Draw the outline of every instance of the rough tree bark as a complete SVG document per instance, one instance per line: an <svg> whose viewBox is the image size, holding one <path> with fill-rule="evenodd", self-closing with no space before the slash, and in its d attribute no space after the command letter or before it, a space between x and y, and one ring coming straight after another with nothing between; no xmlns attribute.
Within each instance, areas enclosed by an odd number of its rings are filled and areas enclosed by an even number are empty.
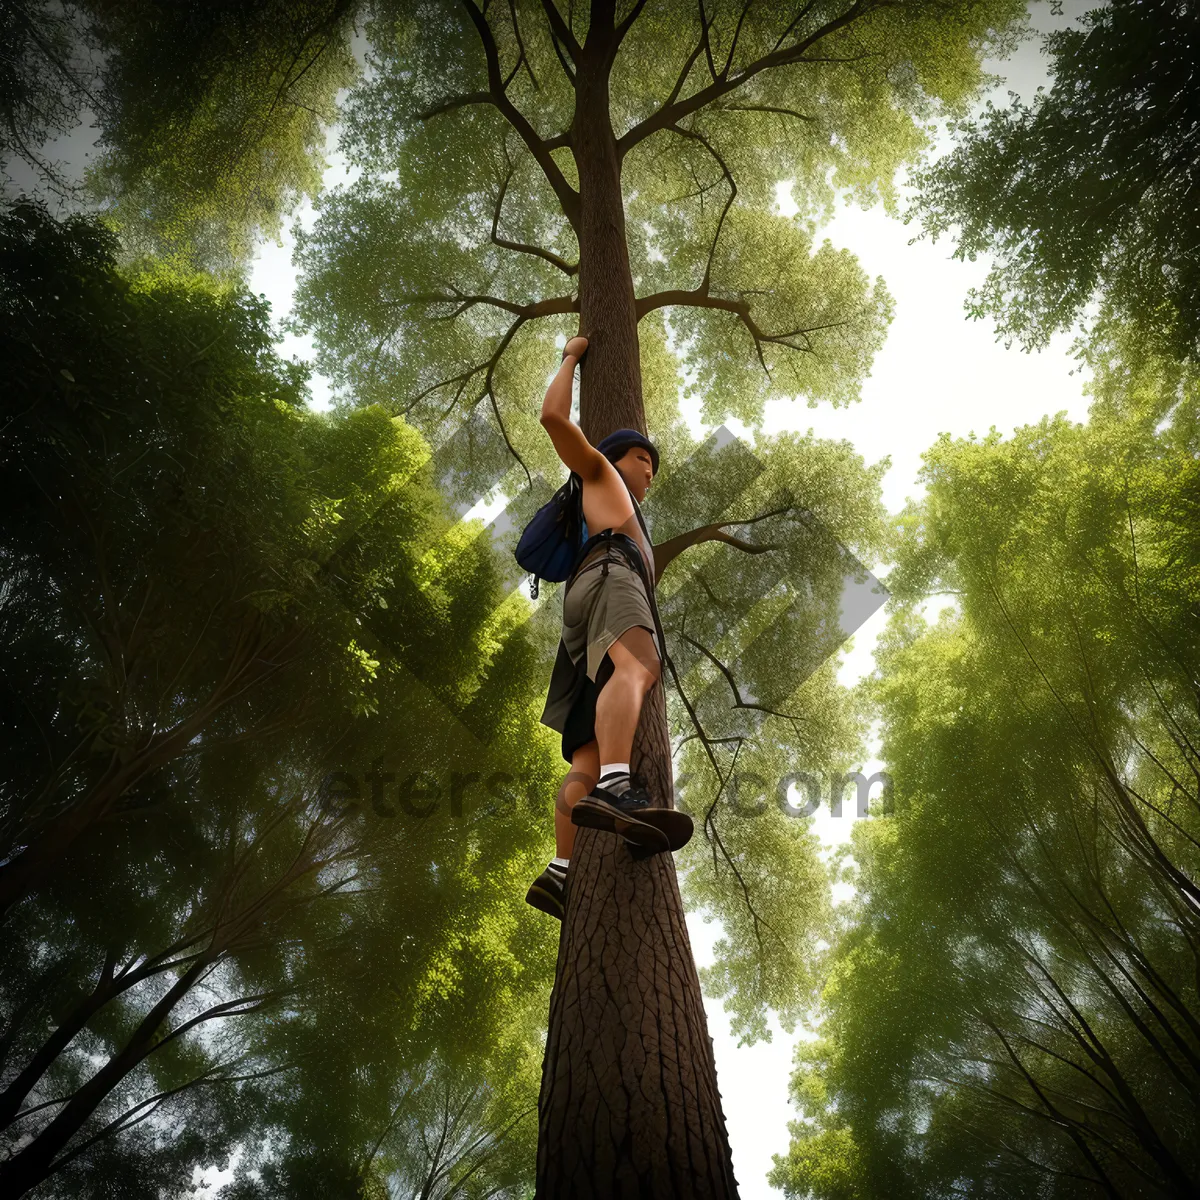
<svg viewBox="0 0 1200 1200"><path fill-rule="evenodd" d="M621 839L589 829L577 830L549 1018L539 1109L536 1200L608 1200L615 1197L693 1200L738 1196L700 987L686 928L674 864L669 853L636 862ZM618 151L609 115L608 80L615 43L610 3L593 3L588 39L577 57L577 109L571 133L579 174L580 330L592 339L581 375L581 426L593 444L618 427L646 430L640 375L636 304L626 241ZM655 800L670 808L674 789L662 678L644 702L630 767L645 774Z"/></svg>

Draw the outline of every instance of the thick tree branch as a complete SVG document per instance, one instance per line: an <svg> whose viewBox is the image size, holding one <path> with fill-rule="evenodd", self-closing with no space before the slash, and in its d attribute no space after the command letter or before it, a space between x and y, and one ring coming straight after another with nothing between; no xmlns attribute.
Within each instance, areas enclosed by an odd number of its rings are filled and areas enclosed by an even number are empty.
<svg viewBox="0 0 1200 1200"><path fill-rule="evenodd" d="M573 61L577 62L581 52L581 48L573 33L558 10L554 0L541 0L543 9L548 19L551 31L555 38L565 46Z"/></svg>
<svg viewBox="0 0 1200 1200"><path fill-rule="evenodd" d="M489 89L445 100L416 115L421 120L470 104L487 103L494 105L518 133L538 163L559 200L565 215L574 228L578 229L579 211L579 193L571 187L552 157L548 143L539 135L525 116L508 97L506 89L517 68L512 72L507 80L502 77L497 46L487 18L472 0L462 0L484 49ZM549 0L543 0L548 9L554 9ZM573 37L568 45L575 44Z"/></svg>
<svg viewBox="0 0 1200 1200"><path fill-rule="evenodd" d="M570 85L574 89L576 82L576 77L575 72L565 56L558 38L551 29L551 42L557 58Z"/></svg>
<svg viewBox="0 0 1200 1200"><path fill-rule="evenodd" d="M516 318L488 359L451 378L442 380L418 393L402 411L406 414L428 395L454 384L459 385L443 414L443 419L454 408L470 380L481 371L485 372L483 389L472 402L472 406L487 396L508 450L525 471L530 485L533 481L527 466L512 444L497 405L493 383L494 372L501 356L521 326L527 321L545 316L579 312L578 296L553 297L529 304L519 304L496 297L463 293L451 284L452 295L433 293L416 294L384 303L392 307L405 307L412 304L454 303L458 305L454 312L433 319L453 319L477 304L486 304L514 314ZM384 334L376 348L377 355L387 339L397 331L393 328ZM561 263L562 269L570 271L570 264Z"/></svg>
<svg viewBox="0 0 1200 1200"><path fill-rule="evenodd" d="M691 546L714 540L721 541L747 553L756 554L780 548L777 544L759 545L747 542L724 532L725 526L738 522L724 522L711 524L694 529L653 547L656 581L661 580L662 574L677 555Z"/></svg>
<svg viewBox="0 0 1200 1200"><path fill-rule="evenodd" d="M494 104L493 98L491 93L487 91L477 91L447 98L426 109L413 113L414 117L422 121L426 121L438 115L474 104Z"/></svg>
<svg viewBox="0 0 1200 1200"><path fill-rule="evenodd" d="M704 50L707 42L708 24L703 26L703 35L701 40L693 50L684 64L669 95L664 103L664 107L670 107L676 100L689 75L696 60Z"/></svg>
<svg viewBox="0 0 1200 1200"><path fill-rule="evenodd" d="M689 306L729 312L738 316L752 337L760 364L770 379L771 373L765 362L762 350L763 343L779 344L798 351L815 352L808 335L815 332L848 324L848 321L829 322L797 328L783 333L768 334L761 329L750 315L750 304L744 297L734 300L711 295L705 285L692 290L672 289L640 298L635 302L638 321L655 308L671 306ZM789 340L801 336L808 344L798 345Z"/></svg>
<svg viewBox="0 0 1200 1200"><path fill-rule="evenodd" d="M578 298L570 295L547 298L530 304L522 304L489 295L464 293L453 284L447 284L452 295L441 293L419 293L381 302L387 307L398 308L416 304L458 304L457 308L451 313L430 317L435 320L453 319L478 304L485 304L513 314L527 320L545 316L579 312Z"/></svg>
<svg viewBox="0 0 1200 1200"><path fill-rule="evenodd" d="M745 19L752 5L752 0L746 0L739 15L734 33L724 65L719 77L727 77L731 66L742 27Z"/></svg>
<svg viewBox="0 0 1200 1200"><path fill-rule="evenodd" d="M805 122L812 123L816 121L815 117L801 113L795 110L776 106L756 104L724 104L718 106L719 111L728 112L763 112L794 117Z"/></svg>
<svg viewBox="0 0 1200 1200"><path fill-rule="evenodd" d="M78 999L71 1009L61 1015L58 1023L19 1073L0 1093L0 1128L5 1128L14 1120L43 1106L20 1111L20 1106L33 1088L66 1047L87 1025L92 1018L114 998L130 990L151 977L180 967L199 956L194 954L185 959L172 959L172 955L202 939L202 935L193 935L141 961L134 970L134 959L118 972L116 968L116 953L113 949L107 953L96 984L91 993Z"/></svg>
<svg viewBox="0 0 1200 1200"><path fill-rule="evenodd" d="M749 518L712 523L690 530L654 547L655 579L660 580L669 563L681 552L691 546L712 540L720 540L748 553L757 553L780 548L777 544L761 545L745 542L722 531L731 526L754 524L778 516L788 515L794 512L802 515L810 512L809 508L786 504ZM701 578L702 586L707 586Z"/></svg>
<svg viewBox="0 0 1200 1200"><path fill-rule="evenodd" d="M614 54L629 30L639 17L647 0L638 0L633 8L623 21L616 28L613 49Z"/></svg>

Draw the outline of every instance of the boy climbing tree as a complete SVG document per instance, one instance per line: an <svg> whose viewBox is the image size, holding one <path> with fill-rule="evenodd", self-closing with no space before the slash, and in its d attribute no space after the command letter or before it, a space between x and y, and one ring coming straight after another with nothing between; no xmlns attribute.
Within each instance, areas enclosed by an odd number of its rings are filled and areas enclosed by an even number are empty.
<svg viewBox="0 0 1200 1200"><path fill-rule="evenodd" d="M618 429L593 447L570 417L573 368L587 351L588 339L579 335L568 341L561 366L546 393L540 419L564 464L580 479L584 531L598 530L584 541L563 591L562 634L542 721L562 734L562 754L571 767L557 794L555 816L556 856L529 889L527 900L532 905L562 920L568 867L578 824L620 834L636 857L678 849L688 842L694 825L688 815L655 803L642 777L630 773L631 751L644 700L660 677L664 650L654 595L656 577L653 548L639 507L659 466L658 451L646 436L633 429Z"/></svg>

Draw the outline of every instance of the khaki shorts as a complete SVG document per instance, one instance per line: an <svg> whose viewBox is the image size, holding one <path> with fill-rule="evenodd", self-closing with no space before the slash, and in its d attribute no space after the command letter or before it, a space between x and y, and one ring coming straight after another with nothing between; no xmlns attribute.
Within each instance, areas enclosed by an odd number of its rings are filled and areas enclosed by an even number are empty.
<svg viewBox="0 0 1200 1200"><path fill-rule="evenodd" d="M586 653L586 675L594 681L605 655L613 643L632 626L643 626L649 631L660 661L663 649L658 643L654 616L641 575L620 551L605 547L582 565L564 598L562 640L573 663Z"/></svg>
<svg viewBox="0 0 1200 1200"><path fill-rule="evenodd" d="M541 722L563 734L563 757L570 763L574 749L592 739L595 698L611 673L612 659L598 679L611 645L629 628L640 625L648 629L661 661L662 647L657 636L655 618L640 575L620 550L609 546L601 547L582 564L567 590L563 604L563 628Z"/></svg>

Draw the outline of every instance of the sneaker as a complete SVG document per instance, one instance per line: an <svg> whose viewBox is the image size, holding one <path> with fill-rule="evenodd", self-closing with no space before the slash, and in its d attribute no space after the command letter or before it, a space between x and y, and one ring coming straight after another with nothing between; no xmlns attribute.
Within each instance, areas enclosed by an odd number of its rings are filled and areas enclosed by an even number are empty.
<svg viewBox="0 0 1200 1200"><path fill-rule="evenodd" d="M566 869L551 862L532 884L527 892L526 903L560 920L563 919L565 908L565 891Z"/></svg>
<svg viewBox="0 0 1200 1200"><path fill-rule="evenodd" d="M673 852L680 849L690 841L694 831L694 823L691 816L678 810L656 807L651 807L638 815L640 820L655 827L666 837L669 850Z"/></svg>
<svg viewBox="0 0 1200 1200"><path fill-rule="evenodd" d="M598 784L589 795L576 802L571 811L572 824L618 833L629 845L654 853L671 849L668 835L653 824L643 818L646 813L653 810L650 796L639 777L624 792L615 793Z"/></svg>
<svg viewBox="0 0 1200 1200"><path fill-rule="evenodd" d="M673 852L681 848L689 842L695 829L693 819L687 814L674 809L655 806L646 786L644 776L636 774L631 777L631 785L625 796L632 796L637 807L633 810L640 821L655 827L667 838L669 849ZM635 857L645 857L641 855L635 853Z"/></svg>

